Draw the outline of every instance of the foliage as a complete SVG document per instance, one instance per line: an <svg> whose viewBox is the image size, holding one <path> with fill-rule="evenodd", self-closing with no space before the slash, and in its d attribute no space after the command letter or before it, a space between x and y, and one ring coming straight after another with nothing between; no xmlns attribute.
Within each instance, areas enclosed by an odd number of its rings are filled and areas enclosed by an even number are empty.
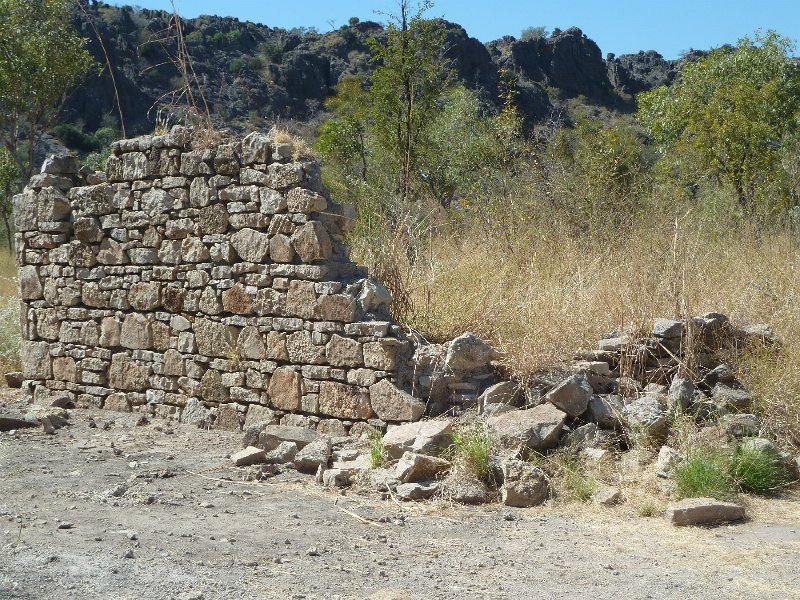
<svg viewBox="0 0 800 600"><path fill-rule="evenodd" d="M743 490L761 494L768 493L788 480L788 474L775 451L761 448L746 443L737 446L731 464L732 477Z"/></svg>
<svg viewBox="0 0 800 600"><path fill-rule="evenodd" d="M384 465L386 458L386 454L383 446L381 433L379 431L375 431L369 436L370 444L370 464L372 469L377 469Z"/></svg>
<svg viewBox="0 0 800 600"><path fill-rule="evenodd" d="M4 148L0 147L0 217L2 217L5 228L6 237L8 246L9 254L13 253L13 229L12 225L13 203L13 196L19 187L20 179L20 171L17 163L9 151Z"/></svg>
<svg viewBox="0 0 800 600"><path fill-rule="evenodd" d="M238 57L232 60L229 66L229 71L235 75L240 75L247 71L255 72L264 67L263 60L257 56L253 57L243 56L242 57Z"/></svg>
<svg viewBox="0 0 800 600"><path fill-rule="evenodd" d="M267 41L262 43L258 46L258 50L261 55L263 55L268 63L281 63L283 52L283 46L279 43L271 41Z"/></svg>
<svg viewBox="0 0 800 600"><path fill-rule="evenodd" d="M71 149L87 152L95 151L99 149L99 145L92 135L84 133L81 129L71 124L65 123L54 126L51 133L66 146Z"/></svg>
<svg viewBox="0 0 800 600"><path fill-rule="evenodd" d="M75 32L71 23L73 0L0 0L0 139L17 161L23 180L27 181L33 169L33 158L42 130L47 128L68 90L80 80L93 66L93 62L85 47L85 41ZM27 139L28 152L25 159L18 155L22 139Z"/></svg>
<svg viewBox="0 0 800 600"><path fill-rule="evenodd" d="M545 38L549 35L545 26L532 26L526 28L522 30L520 37L520 41L526 41Z"/></svg>
<svg viewBox="0 0 800 600"><path fill-rule="evenodd" d="M736 48L725 47L714 50L706 57L685 64L677 83L638 95L639 118L664 156L678 175L689 182L713 181L718 184L732 186L742 206L752 208L758 199L765 201L767 210L782 208L781 197L769 193L765 199L759 195L759 188L774 177L780 166L781 147L797 148L795 138L800 114L800 66L792 57L794 47L788 39L771 31L751 39L746 37L740 40Z"/></svg>
<svg viewBox="0 0 800 600"><path fill-rule="evenodd" d="M477 425L460 433L452 434L453 444L449 450L452 461L467 472L485 483L491 483L492 476L489 463L492 447L492 438L485 426Z"/></svg>
<svg viewBox="0 0 800 600"><path fill-rule="evenodd" d="M706 448L693 450L676 468L673 476L679 493L683 497L709 497L723 500L731 498L735 492L735 482L731 474L731 466L730 457L723 451Z"/></svg>

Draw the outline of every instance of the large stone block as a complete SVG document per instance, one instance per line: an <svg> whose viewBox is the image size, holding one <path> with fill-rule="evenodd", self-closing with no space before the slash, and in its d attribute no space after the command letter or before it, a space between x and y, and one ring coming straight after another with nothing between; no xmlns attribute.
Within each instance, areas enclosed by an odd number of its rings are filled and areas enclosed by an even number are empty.
<svg viewBox="0 0 800 600"><path fill-rule="evenodd" d="M286 345L290 361L296 364L311 364L316 365L325 363L325 346L314 345L311 333L307 331L297 331L287 336L287 340Z"/></svg>
<svg viewBox="0 0 800 600"><path fill-rule="evenodd" d="M143 391L147 388L148 384L149 369L136 363L128 354L122 353L113 354L109 374L109 384L113 389L127 391Z"/></svg>
<svg viewBox="0 0 800 600"><path fill-rule="evenodd" d="M288 211L292 213L311 213L324 211L327 207L327 201L324 196L314 191L298 187L288 191L286 196Z"/></svg>
<svg viewBox="0 0 800 600"><path fill-rule="evenodd" d="M199 318L195 320L193 328L194 329L195 339L200 354L210 357L215 357L226 358L230 356L234 348L235 341L238 336L234 336L234 328L230 328L222 323L205 319Z"/></svg>
<svg viewBox="0 0 800 600"><path fill-rule="evenodd" d="M425 454L437 454L452 444L452 423L448 420L431 420L403 424L389 427L382 441L383 448L391 458L398 459L407 451Z"/></svg>
<svg viewBox="0 0 800 600"><path fill-rule="evenodd" d="M332 245L330 237L327 231L321 223L317 221L310 221L305 224L296 231L291 237L292 245L302 262L307 263L321 262L330 259L332 252Z"/></svg>
<svg viewBox="0 0 800 600"><path fill-rule="evenodd" d="M565 413L549 403L544 403L531 409L508 412L498 416L489 418L487 422L488 426L498 437L503 444L510 446L517 446L521 443L531 449L538 450L555 447L562 428L567 417Z"/></svg>
<svg viewBox="0 0 800 600"><path fill-rule="evenodd" d="M291 368L287 367L279 367L272 374L268 388L268 393L272 407L276 409L292 412L300 410L301 406L302 392L302 378L300 374Z"/></svg>
<svg viewBox="0 0 800 600"><path fill-rule="evenodd" d="M241 330L237 342L237 347L241 358L248 360L260 360L266 357L266 353L263 335L259 332L257 328L253 326L247 326Z"/></svg>
<svg viewBox="0 0 800 600"><path fill-rule="evenodd" d="M717 524L724 522L739 521L745 519L745 510L743 506L730 502L719 501L711 498L689 498L668 506L666 513L666 520L673 525L680 526Z"/></svg>
<svg viewBox="0 0 800 600"><path fill-rule="evenodd" d="M159 282L138 282L132 285L128 293L128 301L134 309L142 311L151 311L160 306L161 286Z"/></svg>
<svg viewBox="0 0 800 600"><path fill-rule="evenodd" d="M121 327L120 346L131 349L150 349L153 343L151 322L146 316L136 313L126 315Z"/></svg>
<svg viewBox="0 0 800 600"><path fill-rule="evenodd" d="M245 228L233 234L230 241L233 247L241 258L248 262L261 263L269 252L269 237L268 235L249 228Z"/></svg>
<svg viewBox="0 0 800 600"><path fill-rule="evenodd" d="M286 313L291 316L296 316L308 320L314 319L318 317L317 298L313 281L294 280L290 282L286 298Z"/></svg>
<svg viewBox="0 0 800 600"><path fill-rule="evenodd" d="M253 297L246 291L243 285L238 283L222 293L222 302L224 310L233 314L244 315L252 314L254 311Z"/></svg>
<svg viewBox="0 0 800 600"><path fill-rule="evenodd" d="M20 345L20 357L22 368L23 378L27 380L39 380L50 379L52 376L52 365L49 351L51 346L46 342L39 342L23 341Z"/></svg>
<svg viewBox="0 0 800 600"><path fill-rule="evenodd" d="M323 415L344 419L368 419L372 417L373 412L370 402L370 397L364 390L352 386L331 381L322 381L320 385L319 402L319 410Z"/></svg>
<svg viewBox="0 0 800 600"><path fill-rule="evenodd" d="M38 268L35 266L24 266L19 268L18 272L20 296L21 300L36 300L43 298L43 288L38 273Z"/></svg>
<svg viewBox="0 0 800 600"><path fill-rule="evenodd" d="M362 344L355 340L334 334L326 346L326 357L329 364L333 366L344 367L359 367L364 365L364 357Z"/></svg>
<svg viewBox="0 0 800 600"><path fill-rule="evenodd" d="M379 418L385 421L415 421L421 418L425 410L425 405L407 393L399 389L387 378L369 387L369 396L372 407Z"/></svg>

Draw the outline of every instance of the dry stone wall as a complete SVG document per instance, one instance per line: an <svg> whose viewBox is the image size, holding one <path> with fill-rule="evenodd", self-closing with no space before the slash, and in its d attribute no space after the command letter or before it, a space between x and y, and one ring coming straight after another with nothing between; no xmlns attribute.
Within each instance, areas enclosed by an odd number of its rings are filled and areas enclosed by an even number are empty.
<svg viewBox="0 0 800 600"><path fill-rule="evenodd" d="M20 287L24 389L33 402L45 404L72 402L118 410L132 410L235 430L247 423L269 421L323 428L339 434L372 418L390 422L419 420L426 406L394 385L399 363L406 364L412 349L388 314L389 293L349 259L343 239L349 219L325 194L317 162L298 156L292 144L275 143L269 135L258 133L207 148L196 148L191 131L177 126L169 134L116 142L104 175L80 169L73 158L51 158L14 202Z"/></svg>

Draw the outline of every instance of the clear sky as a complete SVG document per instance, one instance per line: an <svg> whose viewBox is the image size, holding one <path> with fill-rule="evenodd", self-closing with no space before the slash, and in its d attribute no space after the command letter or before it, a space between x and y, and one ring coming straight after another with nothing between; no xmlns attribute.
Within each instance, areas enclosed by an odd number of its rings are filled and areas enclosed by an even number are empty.
<svg viewBox="0 0 800 600"><path fill-rule="evenodd" d="M519 36L522 29L529 26L544 26L548 28L578 26L599 45L604 55L609 52L619 54L655 49L670 59L691 48L704 49L730 43L759 29L773 29L794 40L800 39L800 0L616 0L612 2L598 0L435 0L435 6L429 14L459 23L472 36L486 42L507 35ZM320 32L344 25L352 15L364 20L386 21L374 11L392 12L398 6L395 0L175 0L178 11L183 17L195 17L201 14L231 16L276 27L316 27ZM147 8L171 9L169 0L134 0L134 2L111 2L115 4L135 4Z"/></svg>

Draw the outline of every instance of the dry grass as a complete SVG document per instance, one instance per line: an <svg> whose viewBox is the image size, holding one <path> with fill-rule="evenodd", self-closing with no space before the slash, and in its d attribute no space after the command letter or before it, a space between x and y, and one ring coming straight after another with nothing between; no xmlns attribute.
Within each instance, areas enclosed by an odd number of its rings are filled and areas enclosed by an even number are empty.
<svg viewBox="0 0 800 600"><path fill-rule="evenodd" d="M740 230L723 235L706 235L687 222L677 227L655 221L618 239L591 241L577 239L558 226L537 228L508 241L488 238L476 230L433 237L428 254L410 268L406 286L413 309L407 323L432 340L446 340L469 330L493 342L504 354L503 361L508 371L521 378L562 365L580 347L594 347L600 336L611 331L638 330L649 327L655 317L680 317L713 311L725 313L738 324L769 323L783 343L779 354L744 355L735 366L746 384L753 390L770 429L800 448L800 249L789 233L760 234Z"/></svg>

